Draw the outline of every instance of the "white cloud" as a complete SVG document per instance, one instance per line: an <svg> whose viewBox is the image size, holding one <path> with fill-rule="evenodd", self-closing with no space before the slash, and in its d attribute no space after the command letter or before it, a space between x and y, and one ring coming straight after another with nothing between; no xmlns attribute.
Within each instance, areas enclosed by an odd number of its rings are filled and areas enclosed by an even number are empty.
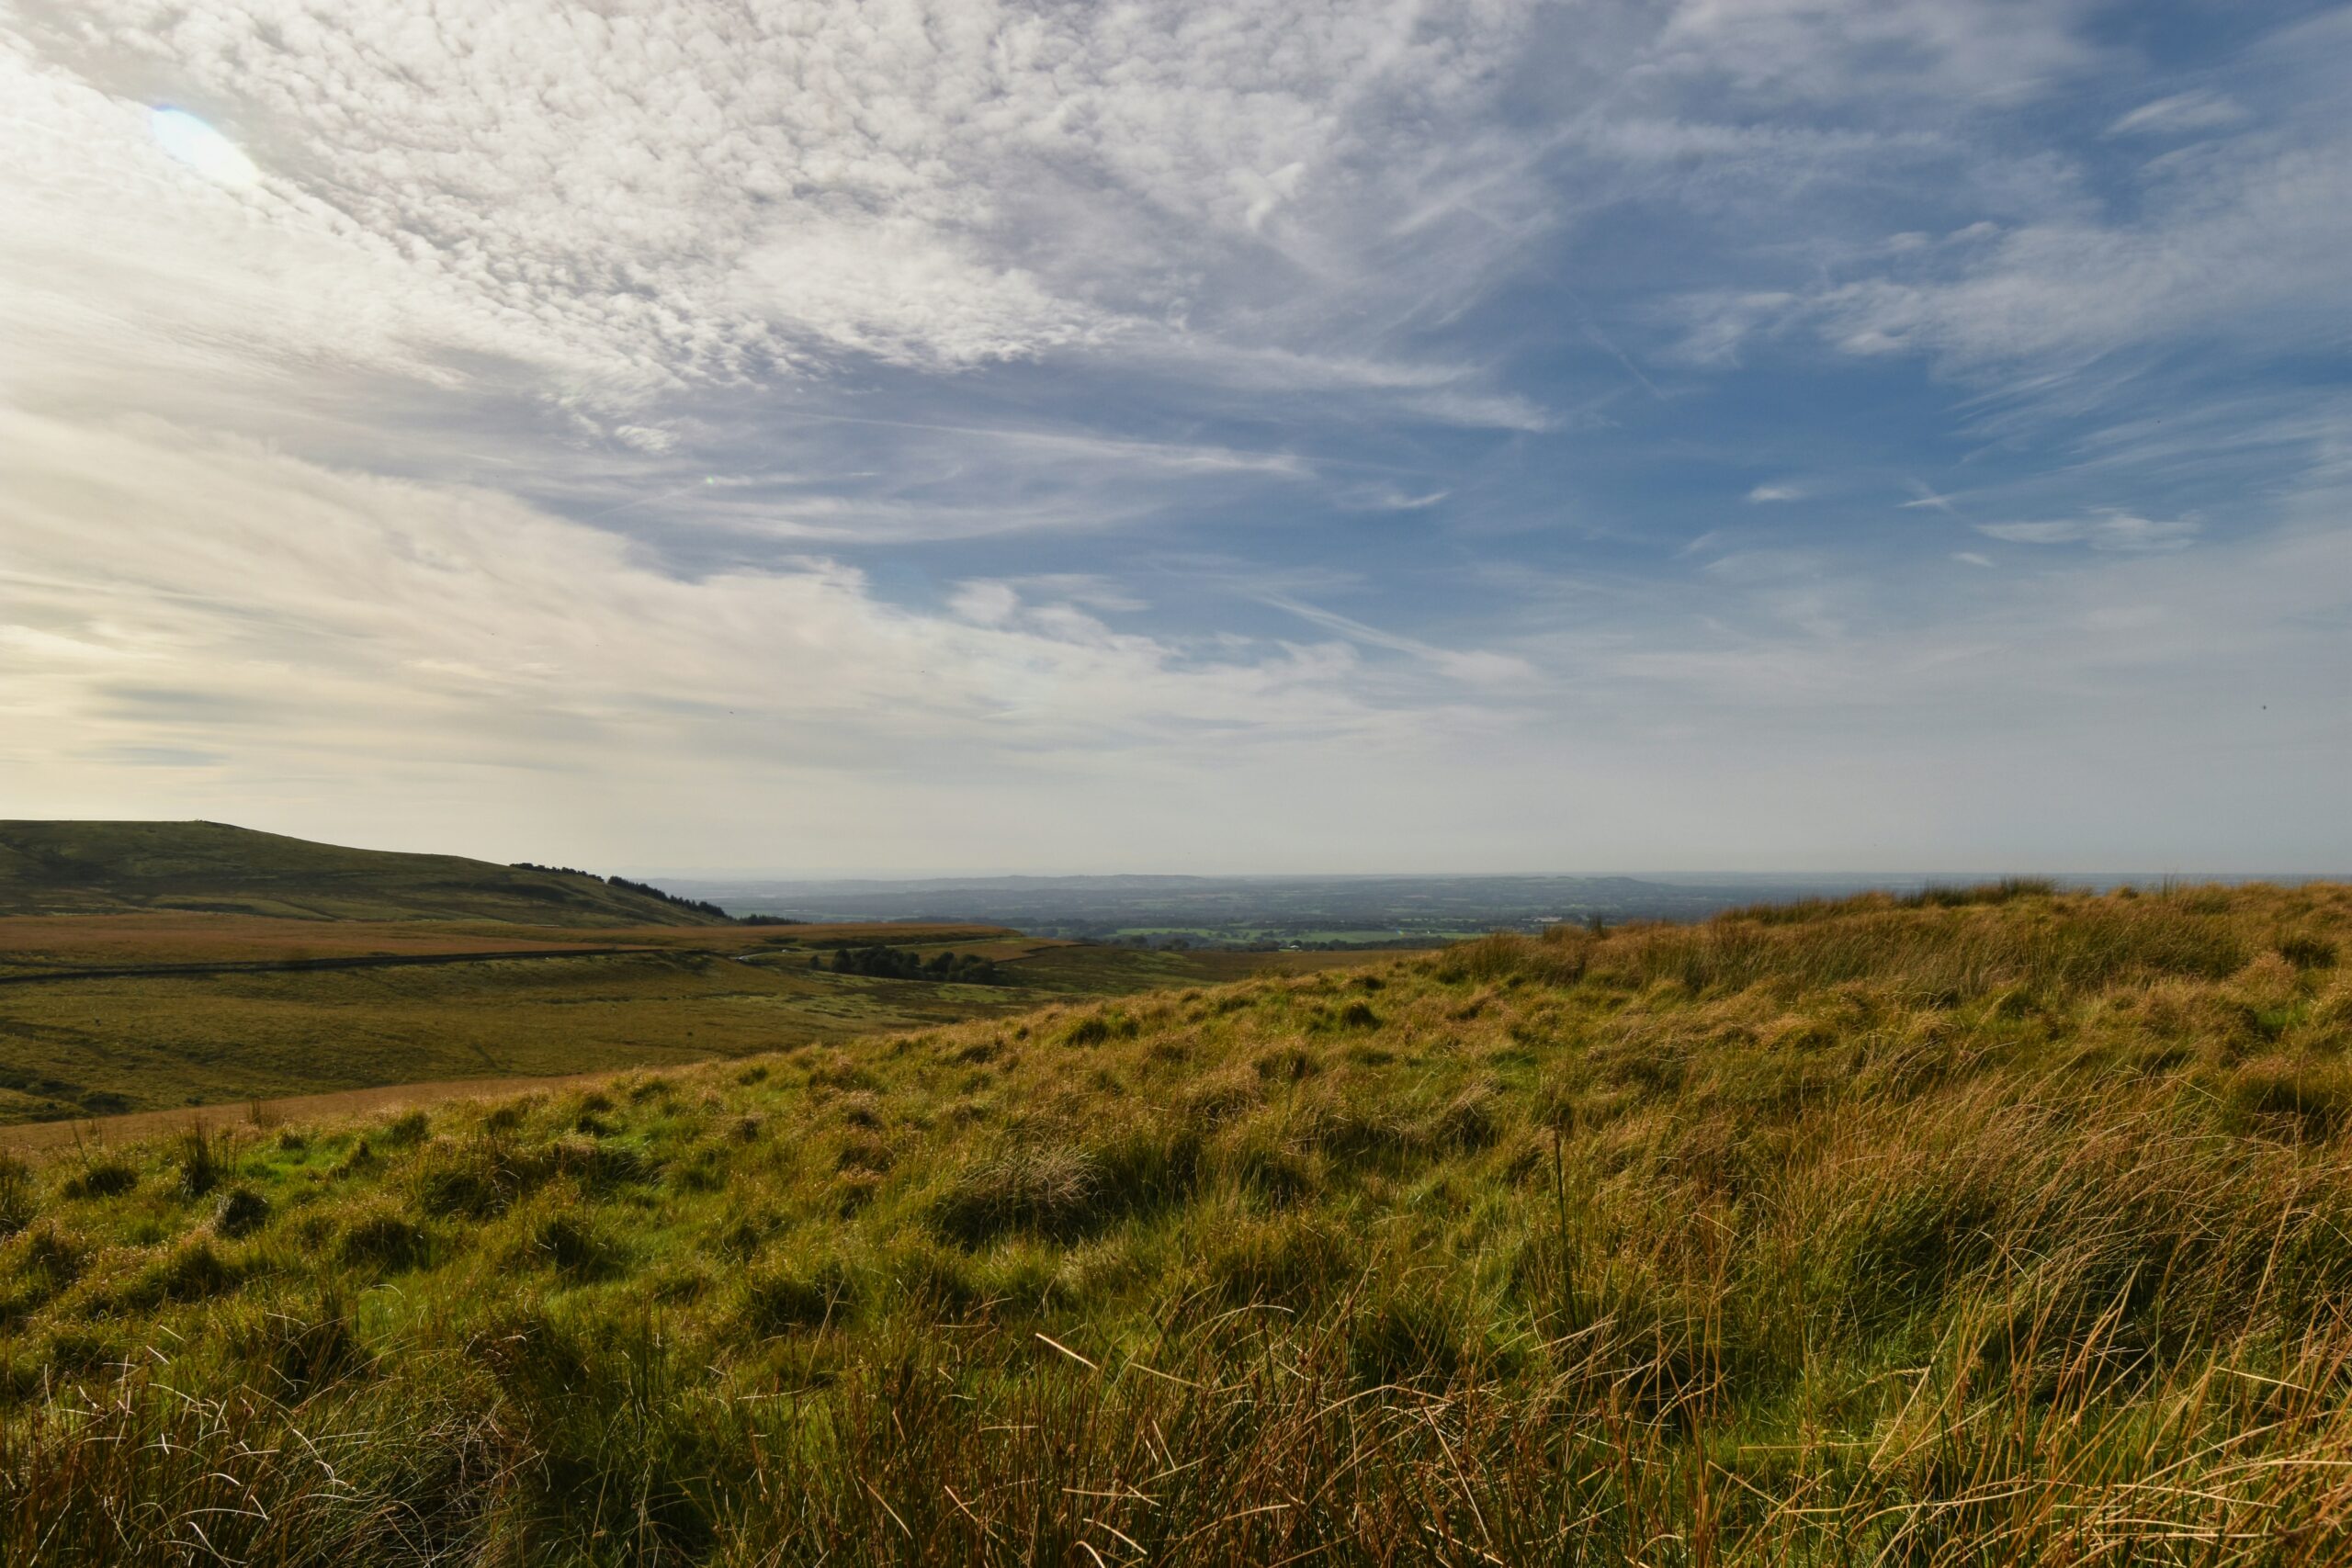
<svg viewBox="0 0 2352 1568"><path fill-rule="evenodd" d="M2323 339L2341 342L2352 330L2327 304L2341 289L2341 258L2352 246L2352 138L2339 129L2324 141L2256 142L2193 167L2155 169L2137 215L2109 222L2072 220L2019 225L1980 245L1955 269L1912 278L1877 277L1830 288L1807 303L1829 340L1854 355L1927 352L1963 368L2083 364L2120 350L2199 339L2257 346L2309 342L2315 326Z"/></svg>
<svg viewBox="0 0 2352 1568"><path fill-rule="evenodd" d="M1312 604L1279 595L1267 595L1264 602L1356 643L1398 652L1431 667L1451 679L1473 685L1510 684L1532 681L1536 672L1532 665L1518 655L1480 649L1459 649L1437 646L1421 639L1394 634Z"/></svg>
<svg viewBox="0 0 2352 1568"><path fill-rule="evenodd" d="M2109 129L2109 135L2185 133L2234 125L2248 118L2247 111L2225 95L2209 89L2199 88L2157 99L2132 110L2117 119Z"/></svg>
<svg viewBox="0 0 2352 1568"><path fill-rule="evenodd" d="M235 739L254 754L339 754L346 763L438 746L559 766L735 714L733 745L790 747L821 732L828 746L872 754L943 741L1083 749L1193 726L1338 732L1385 722L1346 689L1353 662L1341 648L1261 649L1248 660L1203 659L1184 647L1113 631L1076 605L1109 598L1098 586L1063 581L1059 599L1027 610L1010 585L971 584L956 597L954 618L932 618L881 604L858 573L822 560L684 580L655 570L619 537L555 519L491 492L401 483L317 468L248 443L218 441L142 421L102 430L0 413L0 536L6 538L5 616L21 657L10 682L13 725L39 723L47 746L64 751L138 737ZM93 532L109 541L102 560L87 548Z"/></svg>
<svg viewBox="0 0 2352 1568"><path fill-rule="evenodd" d="M527 364L584 406L627 408L687 382L722 383L845 355L944 368L1036 355L1165 324L1170 302L1235 266L1295 280L1304 257L1344 254L1361 222L1418 197L1428 129L1468 114L1524 22L1517 5L1479 6L1441 18L1376 7L1125 6L1102 11L974 2L885 9L838 0L783 16L700 5L586 11L557 0L368 5L328 18L299 0L33 0L0 15L0 149L19 174L0 201L0 276L65 300L86 288L77 260L105 255L112 318L85 317L75 335L205 340L213 357L336 356L421 374L468 355ZM165 80L268 173L250 193L196 190L145 137L139 93ZM1323 275L1316 311L1380 283ZM257 343L234 333L264 299L285 303ZM1200 306L1188 333L1217 345L1221 310ZM1243 342L1263 342L1266 314L1252 310Z"/></svg>
<svg viewBox="0 0 2352 1568"><path fill-rule="evenodd" d="M1784 482L1758 483L1748 491L1746 498L1749 502L1760 504L1794 502L1804 498L1805 491L1794 484Z"/></svg>
<svg viewBox="0 0 2352 1568"><path fill-rule="evenodd" d="M1999 100L2031 95L2098 59L2076 24L2091 7L2087 0L1679 0L1659 41L1666 62L1728 77L1747 90L1806 98L1849 99L1880 92Z"/></svg>
<svg viewBox="0 0 2352 1568"><path fill-rule="evenodd" d="M2188 548L2200 531L2199 524L2188 520L2156 521L2118 510L2105 510L2087 518L2055 521L1987 523L1975 525L1978 533L2005 542L2033 545L2086 544L2096 549L2132 553L2166 552Z"/></svg>

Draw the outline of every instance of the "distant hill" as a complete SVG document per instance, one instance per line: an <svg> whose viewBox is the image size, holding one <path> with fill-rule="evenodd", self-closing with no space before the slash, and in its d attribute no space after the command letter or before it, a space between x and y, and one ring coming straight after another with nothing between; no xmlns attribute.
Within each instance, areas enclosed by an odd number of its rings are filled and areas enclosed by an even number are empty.
<svg viewBox="0 0 2352 1568"><path fill-rule="evenodd" d="M326 845L215 822L0 821L0 914L96 913L164 909L224 911L311 919L485 919L575 927L718 924L724 918L634 886L623 887L579 872L502 865L455 856L379 852Z"/></svg>

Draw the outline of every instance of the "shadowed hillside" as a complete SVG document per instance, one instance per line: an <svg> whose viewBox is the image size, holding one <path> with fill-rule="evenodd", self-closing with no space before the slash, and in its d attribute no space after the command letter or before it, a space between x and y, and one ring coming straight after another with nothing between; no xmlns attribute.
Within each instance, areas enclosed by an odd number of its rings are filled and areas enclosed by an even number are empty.
<svg viewBox="0 0 2352 1568"><path fill-rule="evenodd" d="M2326 1563L2352 1544L2352 888L2088 897L2016 886L1746 912L1700 925L1498 937L1374 967L1123 998L374 1121L211 1134L0 1165L0 1558L17 1562L939 1563Z"/></svg>
<svg viewBox="0 0 2352 1568"><path fill-rule="evenodd" d="M319 919L490 919L560 927L720 924L724 918L579 873L503 866L459 857L353 850L209 822L20 821L0 821L0 915L104 913L134 910L204 910Z"/></svg>

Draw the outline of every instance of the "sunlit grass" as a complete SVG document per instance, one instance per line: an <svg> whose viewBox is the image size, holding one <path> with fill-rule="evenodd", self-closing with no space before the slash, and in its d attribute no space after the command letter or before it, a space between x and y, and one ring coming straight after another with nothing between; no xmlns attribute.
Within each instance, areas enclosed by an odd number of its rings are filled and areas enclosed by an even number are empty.
<svg viewBox="0 0 2352 1568"><path fill-rule="evenodd" d="M942 1562L2335 1562L2352 1549L2352 1176L2345 1158L2352 1105L2352 891L2332 887L2105 898L2025 888L1754 912L1698 926L1495 938L1375 968L1134 997L375 1122L197 1137L0 1166L1 1557L8 1561Z"/></svg>

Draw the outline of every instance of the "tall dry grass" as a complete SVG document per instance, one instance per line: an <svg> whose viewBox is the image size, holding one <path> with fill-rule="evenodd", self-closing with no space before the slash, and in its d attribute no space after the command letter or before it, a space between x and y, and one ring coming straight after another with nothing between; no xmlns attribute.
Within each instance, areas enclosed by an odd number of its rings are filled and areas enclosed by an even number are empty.
<svg viewBox="0 0 2352 1568"><path fill-rule="evenodd" d="M379 1122L192 1139L0 1169L0 1309L8 1403L0 1416L0 1559L44 1562L2337 1562L2352 1553L2352 1167L2346 1166L2352 893L2335 887L2096 898L2027 886L1738 915L1702 926L1493 938L1351 979L1325 976L1122 1002Z"/></svg>

